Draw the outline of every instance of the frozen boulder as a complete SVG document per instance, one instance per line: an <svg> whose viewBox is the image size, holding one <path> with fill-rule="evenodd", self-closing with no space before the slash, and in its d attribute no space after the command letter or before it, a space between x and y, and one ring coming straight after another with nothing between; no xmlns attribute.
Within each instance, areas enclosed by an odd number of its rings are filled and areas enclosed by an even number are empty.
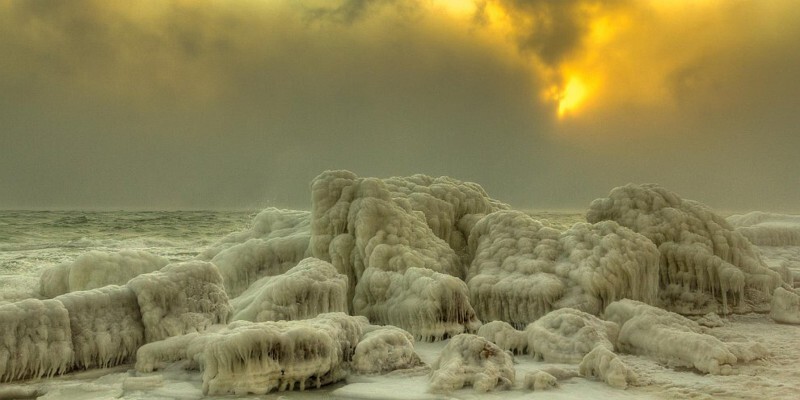
<svg viewBox="0 0 800 400"><path fill-rule="evenodd" d="M614 221L643 235L656 244L661 255L660 264L660 283L662 298L670 308L683 313L699 313L716 312L719 303L723 312L729 312L729 302L733 303L735 311L767 310L770 293L782 282L780 276L768 268L761 259L755 247L723 218L701 203L681 198L676 194L654 184L629 185L612 189L608 198L595 199L586 215L589 222Z"/></svg>
<svg viewBox="0 0 800 400"><path fill-rule="evenodd" d="M374 374L390 372L395 370L412 368L422 365L422 361L414 349L414 339L411 334L399 328L393 326L365 327L364 332L356 348L352 361L353 370L362 374Z"/></svg>
<svg viewBox="0 0 800 400"><path fill-rule="evenodd" d="M469 385L478 391L485 392L496 389L508 389L513 386L515 379L515 373L512 356L484 338L470 334L461 334L452 338L442 351L441 355L432 366L433 371L431 376L430 385L431 390L435 392L450 392Z"/></svg>
<svg viewBox="0 0 800 400"><path fill-rule="evenodd" d="M469 237L469 250L474 255L467 277L471 303L481 320L500 320L508 322L517 327L522 327L555 309L567 307L579 309L594 314L599 314L607 304L621 298L633 298L648 302L655 302L658 291L658 251L648 239L614 222L606 221L595 224L579 223L562 232L546 225L519 211L498 211L484 217L475 224Z"/></svg>
<svg viewBox="0 0 800 400"><path fill-rule="evenodd" d="M527 351L528 343L528 339L526 333L515 329L509 324L503 321L492 321L481 326L477 331L477 335L483 337L497 345L505 351L510 351L514 354L523 354Z"/></svg>
<svg viewBox="0 0 800 400"><path fill-rule="evenodd" d="M790 290L780 287L775 290L772 297L770 317L777 322L792 324L800 324L800 294L795 290Z"/></svg>
<svg viewBox="0 0 800 400"><path fill-rule="evenodd" d="M138 276L127 283L127 287L131 288L136 295L145 331L145 342L151 342L173 336L204 330L210 325L227 322L232 310L223 286L221 275L214 264L202 261L191 261L170 264L158 271Z"/></svg>
<svg viewBox="0 0 800 400"><path fill-rule="evenodd" d="M553 389L558 387L558 379L546 371L538 370L536 371L530 372L525 375L523 386L528 389L534 391L539 391Z"/></svg>
<svg viewBox="0 0 800 400"><path fill-rule="evenodd" d="M40 280L40 290L44 297L50 298L69 292L93 289L109 285L122 285L138 275L155 271L167 265L169 261L165 258L144 251L132 250L124 250L114 253L91 251L83 254L70 263L64 263L45 269L42 273Z"/></svg>
<svg viewBox="0 0 800 400"><path fill-rule="evenodd" d="M236 311L232 320L244 320L256 322L313 318L319 314L331 312L347 312L347 277L338 273L330 263L314 258L306 258L284 274L272 277L266 277L256 282L239 297L230 301Z"/></svg>
<svg viewBox="0 0 800 400"><path fill-rule="evenodd" d="M579 366L579 372L581 376L599 378L604 381L610 386L620 389L625 389L630 384L635 382L636 376L634 372L628 368L616 354L603 346L598 346L586 355L581 362Z"/></svg>
<svg viewBox="0 0 800 400"><path fill-rule="evenodd" d="M595 316L575 309L564 308L551 312L529 325L525 330L528 342L528 352L536 358L547 362L564 363L580 363L586 355L598 346L613 351L619 331L619 324L602 320Z"/></svg>

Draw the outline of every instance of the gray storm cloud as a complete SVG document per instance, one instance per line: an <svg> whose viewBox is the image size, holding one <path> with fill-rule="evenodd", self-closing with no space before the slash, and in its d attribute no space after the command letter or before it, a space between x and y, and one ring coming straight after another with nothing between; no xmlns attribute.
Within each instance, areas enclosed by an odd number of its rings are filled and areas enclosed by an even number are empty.
<svg viewBox="0 0 800 400"><path fill-rule="evenodd" d="M550 83L530 65L541 62L556 69L588 50L589 13L596 1L480 1L466 23L425 2L363 1L336 2L190 2L11 1L0 4L0 52L11 56L0 60L0 208L257 208L272 205L307 208L309 180L325 169L348 168L363 176L405 175L418 172L480 182L495 197L520 207L584 209L592 199L625 182L659 182L685 195L722 208L797 210L800 197L798 117L791 109L798 88L798 29L788 22L800 8L789 3L784 18L748 25L747 11L726 9L714 33L727 32L723 42L671 66L664 80L670 107L644 105L618 96L573 120L557 121L554 105L540 96ZM503 7L520 25L500 40L513 44L516 54L508 53L483 34L487 7ZM653 65L668 46L656 42L641 59L643 69ZM675 25L637 9L633 14L666 32ZM770 25L775 36L760 34L749 40L748 31ZM630 9L632 5L619 2L601 7L608 12Z"/></svg>

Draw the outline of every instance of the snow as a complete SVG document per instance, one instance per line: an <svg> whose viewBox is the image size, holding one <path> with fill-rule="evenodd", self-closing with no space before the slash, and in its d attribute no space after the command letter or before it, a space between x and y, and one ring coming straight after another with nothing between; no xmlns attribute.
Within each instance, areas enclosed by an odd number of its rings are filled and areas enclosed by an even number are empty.
<svg viewBox="0 0 800 400"><path fill-rule="evenodd" d="M145 341L150 342L174 336L202 330L213 324L227 322L232 311L227 295L224 290L221 276L215 265L204 261L190 261L170 264L158 271L141 275L129 281L127 285L136 295L145 331Z"/></svg>
<svg viewBox="0 0 800 400"><path fill-rule="evenodd" d="M515 381L515 373L512 356L501 349L495 344L480 336L469 334L461 334L452 338L442 351L438 359L432 366L432 372L430 384L431 390L435 392L451 392L462 387L471 385L476 391L485 392L496 389L502 390L511 388Z"/></svg>
<svg viewBox="0 0 800 400"><path fill-rule="evenodd" d="M135 250L122 250L115 253L96 251L90 251L79 256L72 263L64 263L45 269L42 273L40 281L41 292L44 297L51 298L66 293L98 288L108 285L123 285L135 276L155 271L167 265L169 261L163 257L151 254L145 251Z"/></svg>
<svg viewBox="0 0 800 400"><path fill-rule="evenodd" d="M282 275L262 278L254 283L241 295L230 302L235 310L232 320L244 320L256 322L313 318L321 313L336 312L347 312L347 277L338 273L330 263L314 258L306 258Z"/></svg>
<svg viewBox="0 0 800 400"><path fill-rule="evenodd" d="M701 203L684 199L662 187L654 184L628 185L611 189L609 197L593 200L587 213L587 220L592 223L608 220L612 220L645 236L656 244L661 255L660 274L661 297L668 308L685 313L730 312L729 301L733 303L733 312L768 311L770 294L781 282L780 275L769 269L759 255L758 250L723 218Z"/></svg>
<svg viewBox="0 0 800 400"><path fill-rule="evenodd" d="M611 221L606 221L595 224L579 223L562 232L547 226L520 211L498 211L484 217L475 224L469 237L469 250L474 256L467 277L471 302L481 320L500 320L508 322L517 327L522 327L555 309L566 307L576 308L598 315L608 303L621 298L633 298L652 303L656 301L658 290L658 252L654 245L644 237Z"/></svg>

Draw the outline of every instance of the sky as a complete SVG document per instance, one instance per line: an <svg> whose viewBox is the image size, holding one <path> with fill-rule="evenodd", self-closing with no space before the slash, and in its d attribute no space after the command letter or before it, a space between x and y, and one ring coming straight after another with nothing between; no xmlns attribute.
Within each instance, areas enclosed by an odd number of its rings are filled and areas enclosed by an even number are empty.
<svg viewBox="0 0 800 400"><path fill-rule="evenodd" d="M629 183L655 183L719 210L800 212L800 2L793 0L395 0L164 0L154 1L90 0L0 0L0 209L257 209L269 206L309 209L311 179L326 169L348 169L362 176L446 175L481 184L491 196L519 208L585 210L592 199L606 196L612 188Z"/></svg>

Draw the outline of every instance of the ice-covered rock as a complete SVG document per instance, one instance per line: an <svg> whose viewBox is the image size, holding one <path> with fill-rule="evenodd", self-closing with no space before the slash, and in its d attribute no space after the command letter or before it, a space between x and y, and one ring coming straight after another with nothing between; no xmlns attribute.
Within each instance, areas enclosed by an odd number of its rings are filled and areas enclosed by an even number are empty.
<svg viewBox="0 0 800 400"><path fill-rule="evenodd" d="M510 351L514 354L522 354L527 351L528 343L528 338L525 332L519 331L505 321L492 321L481 326L477 331L477 335L483 337L497 345L504 350Z"/></svg>
<svg viewBox="0 0 800 400"><path fill-rule="evenodd" d="M605 318L620 324L620 329L617 344L620 351L632 354L649 356L670 366L692 367L702 372L714 374L730 374L731 365L737 363L737 358L723 342L716 337L706 334L703 328L695 322L678 314L635 301L626 299L612 303L606 308Z"/></svg>
<svg viewBox="0 0 800 400"><path fill-rule="evenodd" d="M777 322L792 324L800 324L800 293L796 290L792 290L781 287L779 287L774 291L772 299L770 317Z"/></svg>
<svg viewBox="0 0 800 400"><path fill-rule="evenodd" d="M330 263L314 258L307 258L282 275L262 278L254 283L241 295L230 302L235 310L233 320L244 320L256 322L313 318L319 314L331 312L347 312L347 277L338 273Z"/></svg>
<svg viewBox="0 0 800 400"><path fill-rule="evenodd" d="M617 355L602 345L595 348L584 357L579 366L579 372L581 376L599 378L606 382L610 386L621 389L625 389L630 384L635 382L636 378L636 374L625 365L618 355Z"/></svg>
<svg viewBox="0 0 800 400"><path fill-rule="evenodd" d="M742 215L733 215L728 217L727 221L752 243L761 246L800 246L800 215L788 215L755 211Z"/></svg>
<svg viewBox="0 0 800 400"><path fill-rule="evenodd" d="M63 263L43 270L40 280L40 290L44 297L50 298L69 292L93 289L109 285L122 285L138 275L155 271L167 265L169 261L165 258L143 251L126 249L115 253L92 251L82 254L72 262Z"/></svg>
<svg viewBox="0 0 800 400"><path fill-rule="evenodd" d="M760 258L756 248L723 218L701 203L681 198L676 194L654 184L629 185L612 189L608 197L594 200L587 214L587 221L592 222L612 220L645 236L656 244L661 255L660 266L660 283L663 299L670 308L683 313L704 313L717 310L717 303L721 303L721 311L729 312L728 304L731 299L737 312L768 309L770 293L781 283L780 276L768 268Z"/></svg>
<svg viewBox="0 0 800 400"><path fill-rule="evenodd" d="M145 341L150 342L205 329L212 324L227 323L232 310L223 286L222 277L214 264L202 261L190 261L170 264L158 271L138 276L127 283L127 287L131 288L136 296L145 329Z"/></svg>
<svg viewBox="0 0 800 400"><path fill-rule="evenodd" d="M658 291L658 252L649 239L611 221L604 221L596 224L578 223L562 233L519 211L497 211L479 220L473 228L469 237L469 248L474 257L467 276L471 302L481 320L503 320L517 327L522 327L555 309L569 307L583 310L598 315L608 303L621 298L633 298L648 302L655 302Z"/></svg>
<svg viewBox="0 0 800 400"><path fill-rule="evenodd" d="M133 290L125 286L110 285L97 289L67 293L54 298L65 306L69 316L71 337L74 352L73 363L77 368L106 367L113 366L127 361L135 355L136 351L144 342L144 330L136 295Z"/></svg>
<svg viewBox="0 0 800 400"><path fill-rule="evenodd" d="M392 326L369 326L364 328L364 331L357 346L352 361L352 369L360 373L365 374L385 373L396 370L412 368L422 365L422 361L414 349L414 339L411 334L399 328Z"/></svg>
<svg viewBox="0 0 800 400"><path fill-rule="evenodd" d="M311 247L314 256L332 263L338 271L348 276L352 301L352 313L366 316L374 323L395 325L419 337L439 338L477 328L478 322L468 301L466 287L459 279L465 274L460 253L466 243L464 233L474 219L474 213L492 211L496 206L477 185L458 182L448 178L435 179L422 176L386 179L360 178L348 171L327 171L315 178L312 184L312 229Z"/></svg>
<svg viewBox="0 0 800 400"><path fill-rule="evenodd" d="M231 298L239 296L243 292L254 282L264 277L283 274L303 259L310 256L309 242L311 237L310 226L310 213L306 211L284 210L268 207L256 216L250 229L240 232L230 234L201 254L198 258L208 260L217 265L224 279L226 291Z"/></svg>
<svg viewBox="0 0 800 400"><path fill-rule="evenodd" d="M207 395L232 394L241 395L249 393L264 394L274 390L287 390L313 388L339 381L345 377L347 364L352 360L363 328L368 322L362 317L354 317L341 313L327 313L312 319L293 321L272 321L257 323L242 321L233 322L225 329L176 337L142 346L137 357L137 370L147 372L165 363L182 359L193 360L193 365L203 370L203 393Z"/></svg>
<svg viewBox="0 0 800 400"><path fill-rule="evenodd" d="M432 366L432 373L430 383L431 390L437 392L449 392L470 385L478 391L485 392L495 389L508 389L513 386L515 379L515 373L512 356L494 344L482 337L470 334L461 334L452 338L442 351L439 357Z"/></svg>
<svg viewBox="0 0 800 400"><path fill-rule="evenodd" d="M556 377L542 370L538 370L536 371L530 372L525 375L523 386L529 390L538 391L552 389L558 387L558 381Z"/></svg>
<svg viewBox="0 0 800 400"><path fill-rule="evenodd" d="M73 357L73 348L70 331L70 322L67 310L61 302L54 300L25 299L21 301L0 306L0 382L32 377L53 376L67 371L71 365Z"/></svg>
<svg viewBox="0 0 800 400"><path fill-rule="evenodd" d="M551 312L529 325L525 330L528 342L528 353L538 359L542 359L547 362L566 363L580 363L586 355L598 346L603 347L611 351L615 348L614 344L617 340L619 325L613 322L603 320L593 315L575 309L563 308Z"/></svg>

